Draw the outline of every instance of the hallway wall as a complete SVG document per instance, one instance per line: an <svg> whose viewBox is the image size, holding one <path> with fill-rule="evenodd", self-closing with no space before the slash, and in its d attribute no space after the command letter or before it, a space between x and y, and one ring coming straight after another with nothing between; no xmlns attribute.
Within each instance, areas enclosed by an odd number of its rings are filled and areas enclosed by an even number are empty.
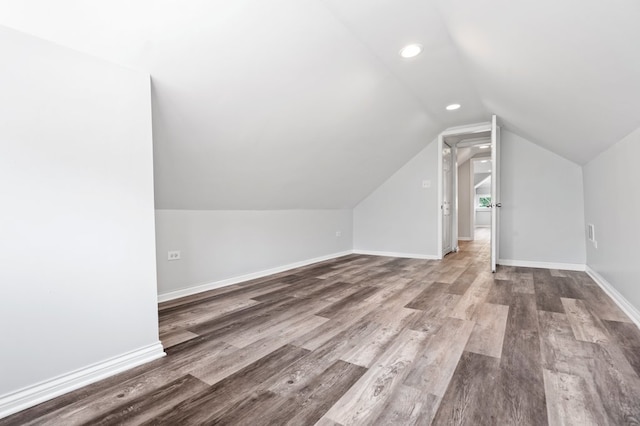
<svg viewBox="0 0 640 426"><path fill-rule="evenodd" d="M458 166L458 234L460 239L473 239L473 231L471 228L471 216L474 207L471 203L470 199L472 190L470 178L471 166L471 161L467 160L462 164Z"/></svg>
<svg viewBox="0 0 640 426"><path fill-rule="evenodd" d="M580 166L553 153L525 139L510 131L504 129L501 133L501 197L500 248L499 259L510 262L528 262L555 263L564 268L583 268L586 260L584 230L584 212L582 170Z"/></svg>
<svg viewBox="0 0 640 426"><path fill-rule="evenodd" d="M352 236L352 215L350 210L300 210L244 211L176 210L156 210L157 259L158 271L158 293L163 300L237 281L248 275L262 274L274 269L285 268L289 265L307 262L314 259L333 257L349 253L353 247ZM168 250L181 250L181 261L167 261Z"/></svg>
<svg viewBox="0 0 640 426"><path fill-rule="evenodd" d="M361 251L383 253L393 253L400 256L419 257L435 257L437 253L437 142L433 141L372 193L358 204L353 210L354 232L354 250ZM421 183L427 179L431 187L423 188Z"/></svg>
<svg viewBox="0 0 640 426"><path fill-rule="evenodd" d="M584 166L585 206L585 221L595 226L596 247L591 242L587 242L587 265L607 281L625 298L634 305L637 311L640 307L640 288L638 284L640 273L640 262L638 262L638 243L640 239L639 215L640 209L640 169L637 163L640 156L640 127Z"/></svg>

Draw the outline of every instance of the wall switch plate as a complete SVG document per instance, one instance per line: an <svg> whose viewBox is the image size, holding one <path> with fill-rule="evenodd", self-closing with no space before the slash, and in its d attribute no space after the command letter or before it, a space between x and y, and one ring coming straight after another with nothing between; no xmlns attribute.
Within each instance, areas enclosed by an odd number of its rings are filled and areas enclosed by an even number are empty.
<svg viewBox="0 0 640 426"><path fill-rule="evenodd" d="M592 224L587 224L587 237L589 241L593 244L594 248L598 249L598 245L597 242L595 238L595 226Z"/></svg>
<svg viewBox="0 0 640 426"><path fill-rule="evenodd" d="M181 258L181 252L179 251L168 251L168 259L169 261L180 260Z"/></svg>
<svg viewBox="0 0 640 426"><path fill-rule="evenodd" d="M335 235L337 236L335 237L341 237L341 231L336 231Z"/></svg>
<svg viewBox="0 0 640 426"><path fill-rule="evenodd" d="M423 180L422 183L422 188L430 188L431 186L431 181L429 180Z"/></svg>

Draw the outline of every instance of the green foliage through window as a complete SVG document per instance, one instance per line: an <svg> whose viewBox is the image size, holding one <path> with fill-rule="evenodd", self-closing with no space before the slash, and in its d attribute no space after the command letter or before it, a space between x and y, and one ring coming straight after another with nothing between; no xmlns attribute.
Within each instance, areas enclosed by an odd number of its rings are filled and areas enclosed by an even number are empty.
<svg viewBox="0 0 640 426"><path fill-rule="evenodd" d="M479 206L482 207L489 207L491 204L491 197L489 196L487 197L480 197L479 200Z"/></svg>

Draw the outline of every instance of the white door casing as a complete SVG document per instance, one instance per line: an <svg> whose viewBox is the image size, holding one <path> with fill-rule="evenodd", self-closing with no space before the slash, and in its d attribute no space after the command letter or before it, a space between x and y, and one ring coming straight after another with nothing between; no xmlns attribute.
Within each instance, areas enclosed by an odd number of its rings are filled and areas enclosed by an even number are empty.
<svg viewBox="0 0 640 426"><path fill-rule="evenodd" d="M497 261L499 254L499 229L500 209L501 205L500 198L500 130L497 124L497 117L493 114L491 125L491 157L492 161L491 172L491 257L491 268L492 272L496 272L497 265Z"/></svg>
<svg viewBox="0 0 640 426"><path fill-rule="evenodd" d="M443 189L441 209L443 228L442 257L453 250L452 237L452 201L453 177L452 150L450 146L444 143L442 147L442 175Z"/></svg>

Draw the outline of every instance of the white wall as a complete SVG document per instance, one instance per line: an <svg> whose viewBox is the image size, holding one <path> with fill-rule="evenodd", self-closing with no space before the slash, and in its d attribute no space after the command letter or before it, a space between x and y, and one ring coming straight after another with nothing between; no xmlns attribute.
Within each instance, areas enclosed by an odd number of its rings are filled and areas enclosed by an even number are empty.
<svg viewBox="0 0 640 426"><path fill-rule="evenodd" d="M482 185L474 189L474 203L475 225L477 227L491 227L491 210L488 208L481 208L477 207L478 201L478 195L491 194L492 187L490 182Z"/></svg>
<svg viewBox="0 0 640 426"><path fill-rule="evenodd" d="M501 190L500 259L585 265L584 215L582 172L581 167L505 129L501 134Z"/></svg>
<svg viewBox="0 0 640 426"><path fill-rule="evenodd" d="M0 325L2 340L0 355L0 415L9 408L7 400L15 391L108 359L158 343L154 238L151 119L149 77L144 75L0 26L0 50L3 56L0 72L0 187L2 208L0 226L0 280L2 291L0 299Z"/></svg>
<svg viewBox="0 0 640 426"><path fill-rule="evenodd" d="M362 251L389 252L404 255L437 256L437 142L433 141L371 194L357 205L354 210L354 249ZM431 188L422 188L422 180L430 180Z"/></svg>
<svg viewBox="0 0 640 426"><path fill-rule="evenodd" d="M460 238L471 239L474 237L471 227L471 215L474 207L471 204L471 184L470 177L471 161L467 160L462 164L458 166L458 234Z"/></svg>
<svg viewBox="0 0 640 426"><path fill-rule="evenodd" d="M475 227L491 227L491 210L487 208L475 208Z"/></svg>
<svg viewBox="0 0 640 426"><path fill-rule="evenodd" d="M491 192L492 186L490 182L488 182L481 185L476 188L475 189L475 195L491 194Z"/></svg>
<svg viewBox="0 0 640 426"><path fill-rule="evenodd" d="M316 258L334 255L350 251L352 247L352 216L350 210L303 210L246 211L156 210L158 284L158 291L163 299L171 293L197 286L235 278ZM181 261L167 261L168 250L181 250ZM341 237L336 236L337 231L341 231Z"/></svg>
<svg viewBox="0 0 640 426"><path fill-rule="evenodd" d="M583 192L581 167L542 148L511 132L504 130L502 134L502 182L500 244L500 259L519 262L539 262L584 265L585 257ZM409 162L354 209L354 249L362 251L373 251L423 255L437 255L437 247L437 143L432 143ZM431 179L432 187L428 189L421 188L422 179Z"/></svg>
<svg viewBox="0 0 640 426"><path fill-rule="evenodd" d="M640 293L638 285L640 274L640 268L638 243L640 239L640 174L638 163L640 156L640 129L637 129L612 147L598 156L583 167L584 177L585 209L586 222L594 224L597 248L587 241L587 264L604 278L636 308L640 307Z"/></svg>

